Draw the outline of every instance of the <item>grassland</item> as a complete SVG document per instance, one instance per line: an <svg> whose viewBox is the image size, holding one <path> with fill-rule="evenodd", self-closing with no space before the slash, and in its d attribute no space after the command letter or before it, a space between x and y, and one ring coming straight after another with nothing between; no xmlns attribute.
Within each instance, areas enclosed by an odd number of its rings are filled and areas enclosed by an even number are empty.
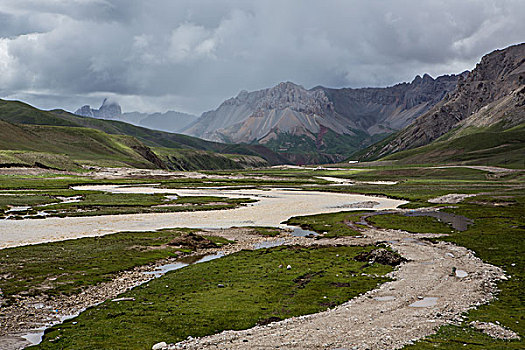
<svg viewBox="0 0 525 350"><path fill-rule="evenodd" d="M311 230L323 235L324 238L334 238L346 236L353 236L361 234L360 228L364 228L366 227L360 224L362 214L371 213L368 211L353 211L351 212L344 212L332 214L324 214L296 217L291 217L285 224L299 226L304 229Z"/></svg>
<svg viewBox="0 0 525 350"><path fill-rule="evenodd" d="M42 213L38 215L38 211L46 213L44 215L52 217L90 216L124 214L151 213L207 210L230 209L254 201L249 199L241 199L205 196L193 196L179 197L175 199L169 199L163 194L124 194L87 191L56 190L49 192L29 192L0 196L0 217L10 215L16 219L23 215L30 215L29 218L41 218ZM30 210L14 213L8 213L8 209L12 206L31 206ZM81 197L80 202L56 202L68 195Z"/></svg>
<svg viewBox="0 0 525 350"><path fill-rule="evenodd" d="M154 168L159 166L154 163L154 158L149 159L146 154L148 149L141 143L132 137L123 135L110 135L98 130L80 127L29 125L14 125L0 120L0 150L3 150L4 165L11 164L21 166L25 165L56 168L62 170L74 170L79 169L81 164L105 166L128 166L146 168ZM51 156L55 155L56 160L50 163ZM12 155L11 159L5 159L7 155Z"/></svg>
<svg viewBox="0 0 525 350"><path fill-rule="evenodd" d="M167 342L176 342L187 338L220 332L225 329L242 329L272 320L316 312L341 303L387 280L383 277L371 277L375 275L385 275L392 267L378 264L367 266L352 259L359 253L371 249L371 247L331 247L319 248L280 247L253 251L244 251L205 263L193 265L167 274L163 277L121 295L135 299L130 302L107 302L87 310L78 317L52 328L47 332L41 345L29 349L73 349L84 348L125 349L148 349L161 339ZM290 264L292 269L278 268Z"/></svg>
<svg viewBox="0 0 525 350"><path fill-rule="evenodd" d="M414 233L437 233L448 234L454 231L450 226L443 223L432 217L425 216L419 217L415 221L413 217L396 214L387 214L385 215L378 215L372 216L367 219L373 226L378 227L396 229Z"/></svg>
<svg viewBox="0 0 525 350"><path fill-rule="evenodd" d="M42 244L10 248L0 250L0 275L4 276L0 283L4 298L8 300L15 295L35 295L44 294L50 296L54 295L79 293L85 287L111 280L114 274L120 271L131 269L136 266L145 265L163 259L177 257L192 250L187 248L182 249L168 245L169 242L183 234L194 231L189 229L167 229L150 232L124 232L97 237L93 237ZM215 243L217 247L229 242L223 238L211 237L205 237Z"/></svg>

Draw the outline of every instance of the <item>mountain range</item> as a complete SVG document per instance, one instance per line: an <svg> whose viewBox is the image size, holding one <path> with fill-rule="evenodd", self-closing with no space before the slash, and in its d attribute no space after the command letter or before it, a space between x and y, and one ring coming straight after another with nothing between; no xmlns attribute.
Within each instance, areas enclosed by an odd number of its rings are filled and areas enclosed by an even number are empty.
<svg viewBox="0 0 525 350"><path fill-rule="evenodd" d="M444 97L455 89L460 75L446 75L434 79L426 73L423 77L418 76L411 82L384 88L335 89L318 86L308 90L291 82L283 82L271 88L252 92L242 91L235 97L225 101L215 110L203 113L201 117L187 128L180 130L184 133L201 138L221 142L262 144L296 162L302 158L311 162L340 161L355 151L365 147L408 125L419 116L428 111Z"/></svg>
<svg viewBox="0 0 525 350"><path fill-rule="evenodd" d="M89 105L85 105L76 110L74 114L82 116L102 119L119 120L135 125L157 130L172 132L178 132L196 120L197 116L185 113L173 111L168 111L164 113L150 113L130 112L122 113L122 109L118 102L109 100L105 97L99 109L94 109Z"/></svg>
<svg viewBox="0 0 525 350"><path fill-rule="evenodd" d="M520 162L523 166L525 134L525 44L519 44L485 55L472 71L459 79L456 89L427 112L423 114L407 127L387 139L356 154L360 160L373 160L393 154L389 159L403 159L408 162L437 161L480 161L480 156L485 155L486 161L494 163L495 158Z"/></svg>
<svg viewBox="0 0 525 350"><path fill-rule="evenodd" d="M446 75L434 79L428 75L418 76L411 82L384 88L338 89L319 87L307 89L288 81L271 88L252 92L242 91L239 95L224 102L214 111L207 112L182 129L186 133L207 139L145 128L119 120L124 116L118 103L106 100L98 110L86 105L77 111L81 116L61 110L43 111L21 102L0 100L0 166L34 166L67 169L82 165L127 166L187 170L204 169L231 169L289 163L325 163L349 159L394 161L404 163L488 164L493 165L524 166L525 142L525 43L486 54L473 70L456 75ZM136 113L129 117L139 123L143 115Z"/></svg>

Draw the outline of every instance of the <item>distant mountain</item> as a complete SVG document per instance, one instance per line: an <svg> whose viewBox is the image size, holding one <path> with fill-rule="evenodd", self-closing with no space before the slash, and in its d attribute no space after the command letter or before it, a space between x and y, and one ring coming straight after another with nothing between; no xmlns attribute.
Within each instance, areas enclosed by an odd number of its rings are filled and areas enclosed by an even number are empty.
<svg viewBox="0 0 525 350"><path fill-rule="evenodd" d="M118 120L126 122L134 125L146 127L152 129L170 132L177 132L194 122L198 117L194 115L173 111L168 111L164 113L154 113L150 114L137 112L131 112L123 113L120 105L114 101L110 101L106 98L99 109L93 109L90 105L85 105L76 110L74 114L82 116L101 119Z"/></svg>
<svg viewBox="0 0 525 350"><path fill-rule="evenodd" d="M197 120L197 116L190 114L173 111L168 111L164 113L155 113L149 114L145 113L133 112L123 113L118 119L135 125L146 127L152 129L170 132L178 132Z"/></svg>
<svg viewBox="0 0 525 350"><path fill-rule="evenodd" d="M525 122L525 43L492 52L484 56L474 69L465 78L461 77L455 90L426 113L417 118L412 124L395 135L357 154L360 159L367 160L377 159L393 153L429 144L435 140L442 152L448 151L449 155L455 155L463 149L471 151L478 151L478 157L483 147L499 147L499 151L504 151L505 142L510 142L514 145L524 141L514 138L514 131L524 131L519 126ZM457 140L467 136L470 141L469 146L465 143L460 147ZM420 151L414 151L409 154L414 155ZM478 144L478 149L472 146ZM456 159L466 159L464 156ZM400 155L393 158L398 158L404 155ZM454 150L453 144L457 146ZM447 141L450 145L446 146Z"/></svg>
<svg viewBox="0 0 525 350"><path fill-rule="evenodd" d="M435 79L426 74L422 77L417 76L411 83L404 83L385 88L337 89L318 87L309 90L290 82L281 83L272 88L251 92L241 91L238 96L225 101L215 110L204 113L196 122L181 131L188 134L209 140L222 142L263 144L298 164L303 160L307 162L337 161L343 159L356 150L360 149L406 126L416 118L430 109L457 86L458 75L442 76Z"/></svg>
<svg viewBox="0 0 525 350"><path fill-rule="evenodd" d="M109 101L106 97L99 109L92 109L89 105L85 105L75 111L75 114L83 116L104 119L117 119L122 115L121 107L118 103L114 101Z"/></svg>

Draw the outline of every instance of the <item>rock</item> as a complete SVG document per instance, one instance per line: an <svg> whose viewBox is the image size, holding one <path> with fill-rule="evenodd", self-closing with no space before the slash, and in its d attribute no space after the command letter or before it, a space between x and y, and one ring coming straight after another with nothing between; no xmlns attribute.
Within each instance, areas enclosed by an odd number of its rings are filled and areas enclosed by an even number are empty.
<svg viewBox="0 0 525 350"><path fill-rule="evenodd" d="M166 342L159 342L152 346L152 350L162 350L167 349L168 346Z"/></svg>
<svg viewBox="0 0 525 350"><path fill-rule="evenodd" d="M354 258L356 261L360 261L367 262L371 264L376 262L382 264L386 265L395 266L400 264L406 261L406 259L402 257L398 254L394 252L387 250L383 248L378 248L380 249L375 249L369 252L365 252L361 253Z"/></svg>
<svg viewBox="0 0 525 350"><path fill-rule="evenodd" d="M271 88L251 92L243 91L236 97L224 101L217 109L203 113L198 121L188 126L183 133L214 141L241 143L257 142L263 144L271 140L278 141L280 147L287 151L289 145L291 136L304 136L316 138L323 146L331 141L323 136L328 130L343 136L352 137L356 128L365 133L391 132L392 129L398 130L439 102L446 93L453 91L459 77L446 75L435 79L430 78L420 83L405 83L390 87L382 88L347 89L334 89L319 87L308 89L290 82L283 82ZM278 140L281 134L287 134L287 142Z"/></svg>
<svg viewBox="0 0 525 350"><path fill-rule="evenodd" d="M456 277L461 278L467 277L468 275L468 273L466 271L457 269L455 272Z"/></svg>
<svg viewBox="0 0 525 350"><path fill-rule="evenodd" d="M120 298L112 299L113 302L128 301L135 301L135 298L131 297L122 297L124 298Z"/></svg>
<svg viewBox="0 0 525 350"><path fill-rule="evenodd" d="M168 243L168 245L186 249L192 249L192 250L208 248L215 248L217 245L210 240L202 236L195 234L191 232L190 233L177 237Z"/></svg>
<svg viewBox="0 0 525 350"><path fill-rule="evenodd" d="M286 269L289 270L292 268L291 265L287 265Z"/></svg>
<svg viewBox="0 0 525 350"><path fill-rule="evenodd" d="M92 109L89 105L85 105L75 111L75 114L88 117L93 117L103 119L116 119L122 115L121 106L117 102L111 101L105 98L100 108L98 109Z"/></svg>
<svg viewBox="0 0 525 350"><path fill-rule="evenodd" d="M223 284L218 284L217 287L220 288L225 288L225 285Z"/></svg>

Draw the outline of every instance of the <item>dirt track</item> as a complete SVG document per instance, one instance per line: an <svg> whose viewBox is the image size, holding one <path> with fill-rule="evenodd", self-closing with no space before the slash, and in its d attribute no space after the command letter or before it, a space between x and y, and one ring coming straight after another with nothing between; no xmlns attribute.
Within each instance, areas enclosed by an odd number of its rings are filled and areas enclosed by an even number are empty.
<svg viewBox="0 0 525 350"><path fill-rule="evenodd" d="M339 240L339 243L369 243L375 241L391 241L392 247L410 261L397 268L392 275L394 281L387 283L376 289L331 310L312 315L297 317L271 324L242 331L228 331L207 337L185 341L168 347L172 349L268 349L272 348L291 349L396 349L432 333L441 325L459 321L463 312L469 309L492 299L495 288L494 282L503 276L502 270L489 264L484 263L465 248L446 243L433 244L416 239L416 235L394 230L374 230L366 231L367 238ZM460 276L464 270L468 275L460 278L453 272L453 268L457 269ZM420 304L425 307L413 307Z"/></svg>

